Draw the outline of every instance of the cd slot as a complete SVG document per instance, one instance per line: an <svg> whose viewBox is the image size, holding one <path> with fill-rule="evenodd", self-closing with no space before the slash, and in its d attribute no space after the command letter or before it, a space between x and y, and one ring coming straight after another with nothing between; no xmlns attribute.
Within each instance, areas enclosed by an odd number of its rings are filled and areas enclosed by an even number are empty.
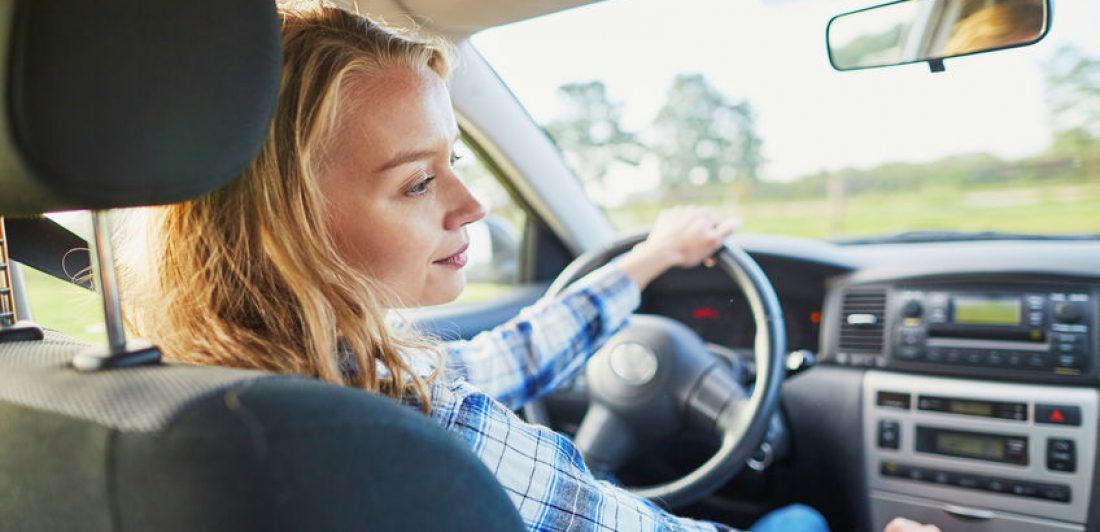
<svg viewBox="0 0 1100 532"><path fill-rule="evenodd" d="M970 349L986 349L1031 351L1044 353L1049 351L1049 346L1044 342L1022 341L1008 341L982 340L970 338L946 337L931 337L926 340L926 347Z"/></svg>
<svg viewBox="0 0 1100 532"><path fill-rule="evenodd" d="M1045 341L1045 332L1040 329L1025 327L996 327L962 326L946 324L929 324L927 333L929 338L977 339L1026 342L1031 343L1040 343Z"/></svg>

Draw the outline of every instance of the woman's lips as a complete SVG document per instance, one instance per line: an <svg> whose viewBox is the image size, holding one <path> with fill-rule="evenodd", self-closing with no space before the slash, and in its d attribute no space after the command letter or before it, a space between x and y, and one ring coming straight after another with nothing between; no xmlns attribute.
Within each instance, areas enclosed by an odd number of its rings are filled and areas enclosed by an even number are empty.
<svg viewBox="0 0 1100 532"><path fill-rule="evenodd" d="M445 258L433 262L433 264L459 269L465 266L468 260L466 253L469 244L465 244L457 252Z"/></svg>

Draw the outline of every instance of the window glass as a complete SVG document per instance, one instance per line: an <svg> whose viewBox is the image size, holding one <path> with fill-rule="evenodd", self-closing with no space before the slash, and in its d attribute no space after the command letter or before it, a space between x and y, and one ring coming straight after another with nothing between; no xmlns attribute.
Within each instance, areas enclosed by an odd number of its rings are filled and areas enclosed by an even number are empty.
<svg viewBox="0 0 1100 532"><path fill-rule="evenodd" d="M455 164L456 172L485 207L488 214L484 220L470 225L467 229L470 241L468 251L467 286L455 303L470 303L490 300L508 291L516 282L521 250L520 241L527 215L515 202L496 176L469 145L461 140L456 147L456 154L460 157Z"/></svg>
<svg viewBox="0 0 1100 532"><path fill-rule="evenodd" d="M59 331L95 344L103 344L106 340L102 305L97 293L25 266L19 269L23 276L28 303L34 321L42 327Z"/></svg>
<svg viewBox="0 0 1100 532"><path fill-rule="evenodd" d="M482 32L472 41L557 144L589 193L620 229L651 223L660 208L681 202L709 205L744 218L746 231L829 239L910 231L1002 231L1036 233L1100 233L1100 83L1100 1L1055 0L1050 34L1036 45L946 60L946 72L930 73L927 63L841 73L830 68L824 37L831 16L877 3L860 0L833 2L778 0L735 2L724 0L611 0ZM994 5L1010 0L972 0L973 4Z"/></svg>

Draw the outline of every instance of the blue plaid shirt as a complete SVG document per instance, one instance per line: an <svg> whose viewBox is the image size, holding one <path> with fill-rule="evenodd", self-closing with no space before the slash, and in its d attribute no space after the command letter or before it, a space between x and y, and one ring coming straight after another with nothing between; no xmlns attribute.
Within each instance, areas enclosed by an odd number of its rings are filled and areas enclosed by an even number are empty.
<svg viewBox="0 0 1100 532"><path fill-rule="evenodd" d="M546 298L521 312L515 319L469 340L443 344L449 358L449 373L432 384L430 417L465 441L501 483L530 530L563 531L682 530L715 530L716 525L672 516L648 501L593 476L570 439L543 426L526 423L512 412L531 399L571 379L605 340L623 326L640 301L639 287L613 263L587 276L556 298Z"/></svg>

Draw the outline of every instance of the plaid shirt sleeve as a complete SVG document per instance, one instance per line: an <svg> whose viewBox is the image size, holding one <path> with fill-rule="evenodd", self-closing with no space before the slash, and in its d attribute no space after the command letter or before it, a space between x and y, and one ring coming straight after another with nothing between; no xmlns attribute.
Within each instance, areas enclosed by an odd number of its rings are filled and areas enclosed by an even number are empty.
<svg viewBox="0 0 1100 532"><path fill-rule="evenodd" d="M700 531L731 530L721 525L676 517L649 502L607 482L595 479L585 465L579 452L569 438L544 427L525 423L507 407L463 380L437 381L432 386L432 405L430 416L466 443L497 478L519 512L528 529L532 531Z"/></svg>
<svg viewBox="0 0 1100 532"><path fill-rule="evenodd" d="M513 409L518 409L530 399L553 389L572 378L604 341L624 325L628 317L638 306L641 297L637 285L613 262L581 279L557 297L544 299L525 309L514 319L489 331L484 332L467 341L445 343L449 369L477 388Z"/></svg>
<svg viewBox="0 0 1100 532"><path fill-rule="evenodd" d="M496 476L530 530L548 531L697 530L714 531L719 525L679 518L613 484L595 479L570 439L545 427L526 423L511 412L529 399L571 378L608 337L618 330L639 304L640 294L637 286L614 262L585 277L556 298L547 298L524 310L516 319L467 341L446 344L449 368L448 376L433 383L431 417L447 429L458 435Z"/></svg>

